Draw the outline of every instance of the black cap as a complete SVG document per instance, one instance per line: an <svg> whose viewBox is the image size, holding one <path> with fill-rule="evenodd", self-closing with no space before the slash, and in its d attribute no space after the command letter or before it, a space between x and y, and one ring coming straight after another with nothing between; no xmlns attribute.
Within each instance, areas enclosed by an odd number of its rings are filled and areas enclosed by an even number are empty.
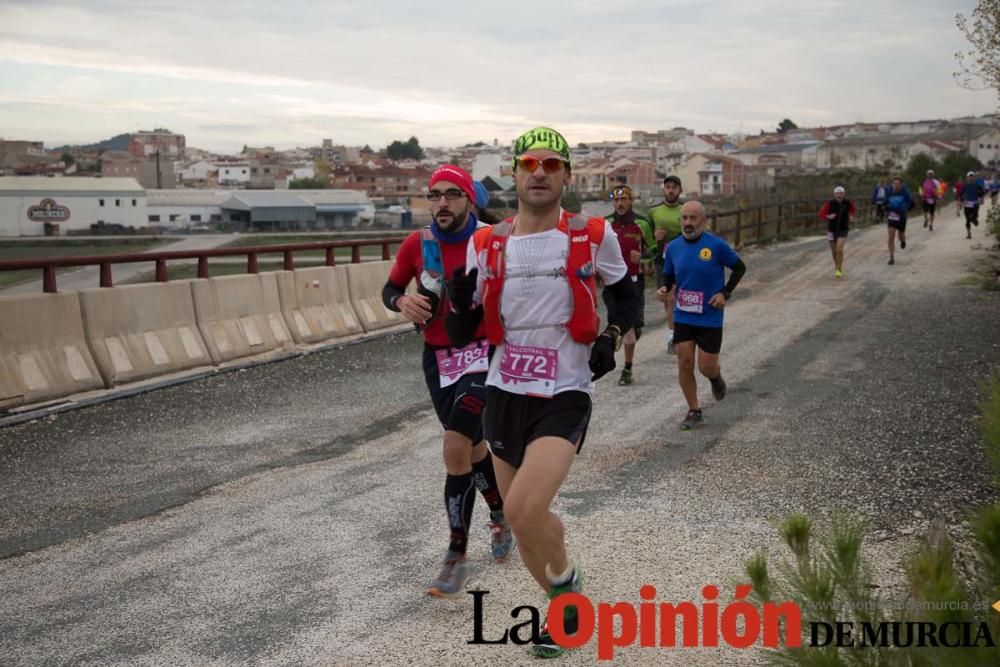
<svg viewBox="0 0 1000 667"><path fill-rule="evenodd" d="M663 181L664 185L670 182L674 182L677 186L682 188L682 184L680 178L675 175L668 175Z"/></svg>

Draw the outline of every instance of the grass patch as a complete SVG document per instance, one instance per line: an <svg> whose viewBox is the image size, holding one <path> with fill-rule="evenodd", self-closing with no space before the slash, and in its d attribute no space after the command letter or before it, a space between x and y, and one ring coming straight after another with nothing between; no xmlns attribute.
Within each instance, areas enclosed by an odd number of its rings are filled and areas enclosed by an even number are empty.
<svg viewBox="0 0 1000 667"><path fill-rule="evenodd" d="M24 241L0 241L0 260L29 259L41 259L53 257L75 257L96 255L126 254L143 252L177 240L176 238L166 237L146 238L131 239L82 240ZM42 269L25 270L0 271L0 288L35 280L42 280ZM76 270L72 267L57 270L57 273Z"/></svg>
<svg viewBox="0 0 1000 667"><path fill-rule="evenodd" d="M803 646L789 647L783 643L765 654L772 665L915 667L944 665L958 667L1000 664L1000 614L990 608L1000 597L1000 502L978 511L973 518L974 550L972 574L964 578L957 569L955 548L945 529L936 523L923 537L906 562L907 590L904 599L881 598L869 564L863 556L864 524L855 518L835 518L828 538L817 541L812 521L804 515L791 515L781 526L780 535L791 556L773 563L761 551L745 563L745 573L753 583L753 601L762 607L767 603L795 602L801 610ZM880 623L933 623L938 635L950 624L970 624L972 647L938 646L936 641L895 647L871 644L861 647L856 643L864 636L871 637L863 623L877 628ZM992 377L984 386L980 429L996 485L1000 490L1000 377ZM809 646L814 623L825 623L832 628L839 622L852 623L854 645L837 646L835 641L819 647ZM960 626L951 626L950 643L961 637ZM994 644L978 639L985 626ZM903 629L901 642L905 642L907 630Z"/></svg>

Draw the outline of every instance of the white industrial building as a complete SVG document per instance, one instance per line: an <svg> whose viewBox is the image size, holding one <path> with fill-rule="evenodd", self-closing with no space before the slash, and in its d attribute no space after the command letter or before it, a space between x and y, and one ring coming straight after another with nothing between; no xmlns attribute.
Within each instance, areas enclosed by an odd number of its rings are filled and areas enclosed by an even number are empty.
<svg viewBox="0 0 1000 667"><path fill-rule="evenodd" d="M239 231L262 230L306 230L349 229L374 218L374 206L365 193L358 190L148 190L148 226L170 229L179 229L212 227Z"/></svg>
<svg viewBox="0 0 1000 667"><path fill-rule="evenodd" d="M147 203L146 192L134 178L58 177L31 176L27 177L0 177L0 236L21 236L66 235L72 233L91 233L106 225L139 228L147 226Z"/></svg>
<svg viewBox="0 0 1000 667"><path fill-rule="evenodd" d="M227 229L235 231L262 230L317 230L350 229L374 219L374 205L364 192L353 190L203 190L197 189L145 190L133 178L72 177L0 177L0 236L24 236L61 235L152 228L179 230L205 228Z"/></svg>

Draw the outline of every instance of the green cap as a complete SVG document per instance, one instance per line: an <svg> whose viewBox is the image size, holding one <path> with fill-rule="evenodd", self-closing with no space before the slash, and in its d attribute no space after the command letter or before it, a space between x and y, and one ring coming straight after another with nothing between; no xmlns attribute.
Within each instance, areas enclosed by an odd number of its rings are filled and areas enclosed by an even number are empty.
<svg viewBox="0 0 1000 667"><path fill-rule="evenodd" d="M546 149L556 152L569 163L570 157L569 145L560 133L548 127L537 127L524 133L515 141L513 155L515 160L521 155L530 150L539 149Z"/></svg>

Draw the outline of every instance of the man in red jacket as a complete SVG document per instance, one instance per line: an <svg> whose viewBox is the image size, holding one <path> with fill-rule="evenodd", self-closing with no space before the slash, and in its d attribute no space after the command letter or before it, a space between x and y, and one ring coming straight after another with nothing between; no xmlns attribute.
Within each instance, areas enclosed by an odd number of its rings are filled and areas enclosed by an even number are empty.
<svg viewBox="0 0 1000 667"><path fill-rule="evenodd" d="M431 175L427 194L434 223L409 235L401 245L382 295L385 307L401 313L421 330L424 338L423 367L429 392L440 421L445 430L443 448L446 471L445 504L451 536L441 573L428 589L428 595L448 597L461 593L467 580L466 547L477 487L490 507L493 558L498 562L505 561L513 547L513 536L505 518L492 460L483 437L482 414L486 398L486 380L489 358L489 345L482 325L469 343L459 347L453 346L444 327L444 316L451 306L443 284L446 277L465 265L468 244L479 223L472 212L475 196L473 180L467 172L453 165L442 165ZM417 294L405 294L406 288L414 278L417 282Z"/></svg>

